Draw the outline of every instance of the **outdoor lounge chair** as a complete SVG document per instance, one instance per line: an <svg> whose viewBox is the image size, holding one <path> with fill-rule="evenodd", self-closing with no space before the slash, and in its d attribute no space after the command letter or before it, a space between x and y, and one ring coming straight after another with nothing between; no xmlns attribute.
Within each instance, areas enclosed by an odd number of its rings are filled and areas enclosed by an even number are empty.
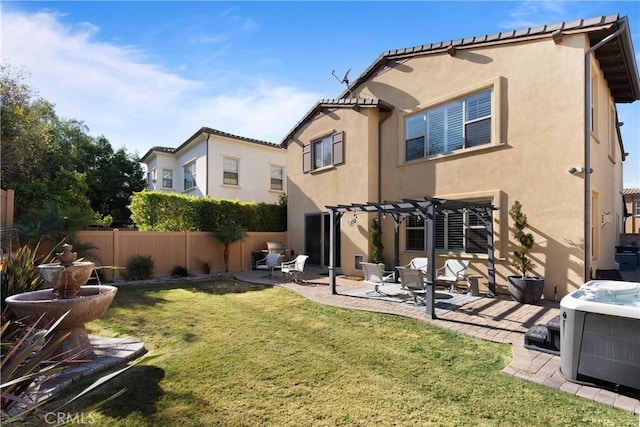
<svg viewBox="0 0 640 427"><path fill-rule="evenodd" d="M308 258L308 255L298 255L295 259L287 262L283 262L280 267L283 274L288 274L292 278L295 283L298 283L298 276L304 272L305 263Z"/></svg>
<svg viewBox="0 0 640 427"><path fill-rule="evenodd" d="M380 291L379 287L385 283L391 283L395 281L395 273L392 271L385 271L382 264L371 263L367 263L363 262L361 265L363 269L364 273L364 279L365 283L370 284L374 286L374 293L381 295L387 295Z"/></svg>
<svg viewBox="0 0 640 427"><path fill-rule="evenodd" d="M282 254L276 252L272 252L267 254L265 258L256 261L256 270L268 270L270 277L272 274L273 270L281 267L281 263L284 258Z"/></svg>
<svg viewBox="0 0 640 427"><path fill-rule="evenodd" d="M424 280L424 274L422 270L418 269L403 267L398 267L402 289L406 290L413 296L414 303L418 304L420 303L424 304L426 297L426 286Z"/></svg>
<svg viewBox="0 0 640 427"><path fill-rule="evenodd" d="M459 281L466 278L469 261L453 259L448 259L442 268L436 270L436 272L443 272L436 277L436 281L443 281L447 283L450 287L449 291L453 293L456 289L456 286Z"/></svg>

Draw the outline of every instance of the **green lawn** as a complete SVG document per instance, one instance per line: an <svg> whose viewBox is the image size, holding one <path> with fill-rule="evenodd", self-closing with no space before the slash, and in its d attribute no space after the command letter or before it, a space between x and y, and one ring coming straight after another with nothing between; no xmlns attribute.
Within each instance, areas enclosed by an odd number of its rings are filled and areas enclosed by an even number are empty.
<svg viewBox="0 0 640 427"><path fill-rule="evenodd" d="M144 340L151 354L161 354L148 365L136 366L90 395L78 408L86 406L126 386L127 392L90 416L98 425L115 426L335 426L519 426L638 426L638 419L631 414L499 373L511 358L510 345L487 342L433 327L420 321L382 314L346 310L317 304L287 290L243 283L225 279L206 282L122 287L109 310L101 319L90 324L91 332L103 336L130 336Z"/></svg>

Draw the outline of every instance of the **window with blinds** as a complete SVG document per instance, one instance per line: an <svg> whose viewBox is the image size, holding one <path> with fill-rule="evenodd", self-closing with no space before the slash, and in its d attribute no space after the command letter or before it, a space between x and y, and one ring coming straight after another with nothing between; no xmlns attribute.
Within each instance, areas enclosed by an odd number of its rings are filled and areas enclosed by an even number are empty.
<svg viewBox="0 0 640 427"><path fill-rule="evenodd" d="M405 161L410 161L489 143L491 142L491 115L492 111L491 98L491 90L486 90L407 117L405 121Z"/></svg>
<svg viewBox="0 0 640 427"><path fill-rule="evenodd" d="M223 158L223 185L239 185L238 163L238 159L230 158Z"/></svg>
<svg viewBox="0 0 640 427"><path fill-rule="evenodd" d="M436 215L434 243L437 251L473 253L486 253L488 248L487 239L487 228L486 223L489 219L488 214L468 210L460 212L444 212ZM427 238L424 218L411 216L406 219L405 231L406 251L426 251L426 244Z"/></svg>

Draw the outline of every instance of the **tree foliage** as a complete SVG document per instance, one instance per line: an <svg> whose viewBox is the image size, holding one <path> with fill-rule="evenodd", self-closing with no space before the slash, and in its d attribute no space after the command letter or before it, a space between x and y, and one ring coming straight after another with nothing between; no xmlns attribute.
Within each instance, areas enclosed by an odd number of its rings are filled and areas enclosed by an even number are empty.
<svg viewBox="0 0 640 427"><path fill-rule="evenodd" d="M527 277L527 273L533 270L535 266L528 254L532 249L535 243L533 235L524 231L528 226L528 222L527 217L522 210L522 204L516 200L509 211L509 214L513 222L513 226L510 228L518 244L514 252L510 257L513 265L521 272L523 278Z"/></svg>
<svg viewBox="0 0 640 427"><path fill-rule="evenodd" d="M1 126L0 147L2 154L0 163L1 185L3 189L16 189L16 223L29 227L37 226L51 229L62 225L65 230L83 228L95 221L96 217L110 215L117 224L130 223L130 212L128 208L131 194L145 188L144 174L137 155L130 155L122 148L114 151L109 142L103 135L97 138L90 136L88 127L81 121L74 119L64 120L57 117L53 104L36 96L35 92L26 84L24 72L7 65L0 65ZM52 215L63 215L53 222Z"/></svg>

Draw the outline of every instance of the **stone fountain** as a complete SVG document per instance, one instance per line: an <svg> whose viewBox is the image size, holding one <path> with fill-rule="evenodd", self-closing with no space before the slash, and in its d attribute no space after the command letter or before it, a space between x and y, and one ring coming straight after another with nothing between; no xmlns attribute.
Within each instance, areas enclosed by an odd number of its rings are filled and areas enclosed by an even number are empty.
<svg viewBox="0 0 640 427"><path fill-rule="evenodd" d="M94 269L94 263L77 261L77 253L72 252L72 246L64 243L62 252L56 255L58 262L39 265L38 268L42 278L53 288L17 294L6 298L7 305L17 317L33 323L39 320L37 327L44 328L51 325L69 310L69 313L54 331L54 335L59 336L70 332L69 337L62 342L59 349L60 357L66 359L94 359L95 355L88 334L85 324L102 316L113 300L117 291L117 287L102 285L86 285Z"/></svg>

